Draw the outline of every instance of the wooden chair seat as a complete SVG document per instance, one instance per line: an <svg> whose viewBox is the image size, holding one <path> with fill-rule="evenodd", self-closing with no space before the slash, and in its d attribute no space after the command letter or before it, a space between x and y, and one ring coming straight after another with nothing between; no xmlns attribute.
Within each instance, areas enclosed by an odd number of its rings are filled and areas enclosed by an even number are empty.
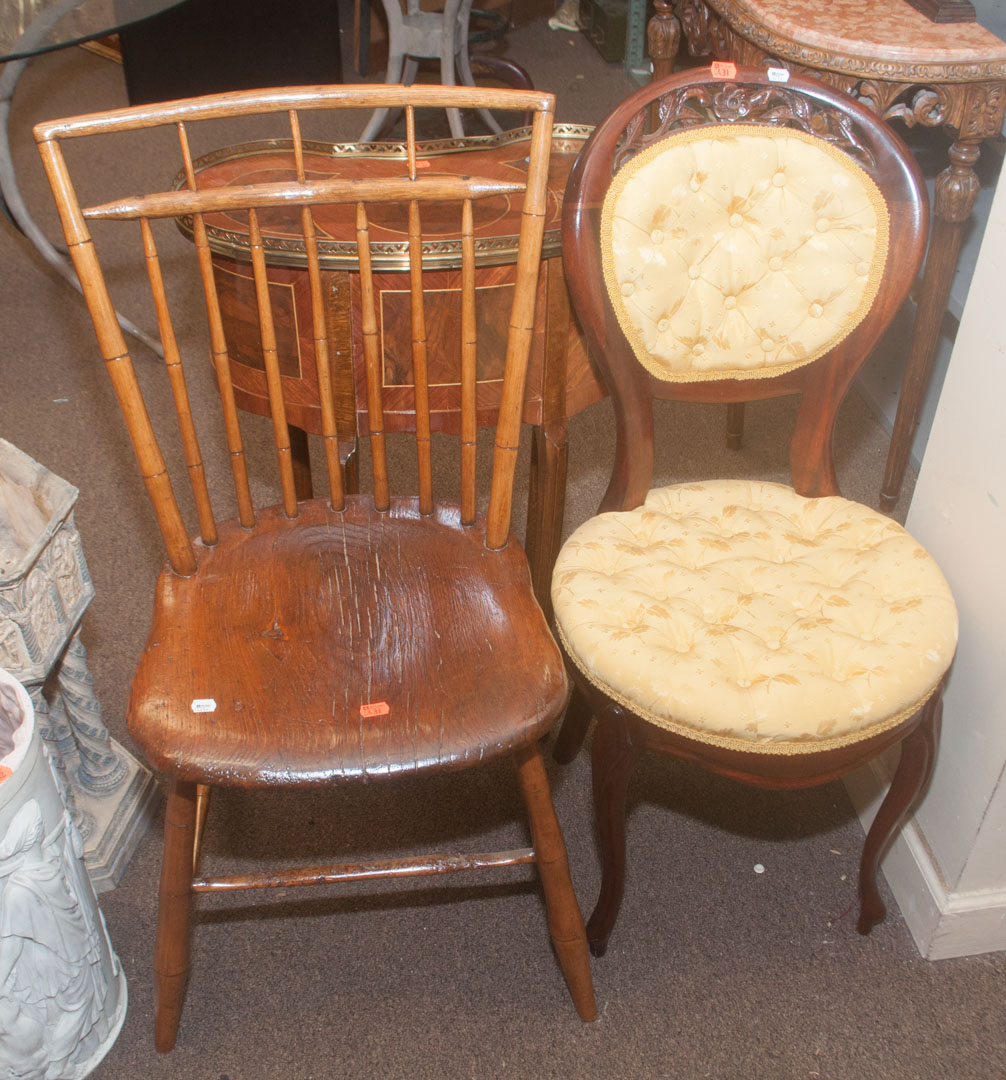
<svg viewBox="0 0 1006 1080"><path fill-rule="evenodd" d="M198 573L184 579L165 569L158 583L151 634L134 681L128 727L156 769L179 779L214 785L294 785L382 777L430 768L461 767L513 751L544 735L565 706L567 688L562 659L533 595L526 558L516 543L487 559L483 524L463 528L457 508L440 505L433 515L420 515L415 498L394 499L388 512L377 512L369 496L347 496L345 511L335 513L324 499L301 503L298 519L288 519L279 506L260 513L254 532L233 521L221 524L218 545L198 548ZM361 707L386 702L389 712L362 718ZM194 711L193 702L213 701L214 711Z"/></svg>

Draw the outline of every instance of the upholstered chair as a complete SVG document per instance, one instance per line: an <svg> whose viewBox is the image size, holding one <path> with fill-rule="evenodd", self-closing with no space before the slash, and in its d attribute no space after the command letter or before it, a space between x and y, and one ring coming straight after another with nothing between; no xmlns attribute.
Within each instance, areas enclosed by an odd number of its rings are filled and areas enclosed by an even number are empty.
<svg viewBox="0 0 1006 1080"><path fill-rule="evenodd" d="M592 743L593 788L603 867L600 897L587 928L594 954L603 954L620 906L625 878L625 795L634 757L644 749L670 753L737 780L769 788L797 788L831 781L900 742L901 755L892 786L867 836L860 868L860 931L866 933L886 913L875 882L879 859L930 775L938 736L941 686L956 649L957 622L953 597L934 559L897 523L871 508L840 497L832 449L836 412L855 375L904 301L919 267L927 231L926 199L914 160L897 136L855 100L782 70L736 72L725 80L702 68L647 86L623 103L596 129L571 174L564 207L564 259L573 302L614 405L617 435L611 480L598 514L575 530L557 558L552 589L556 626L577 688L554 752L568 761L582 743L591 716L598 720ZM793 393L801 396L789 451L793 485L719 478L652 489L655 397L736 403Z"/></svg>

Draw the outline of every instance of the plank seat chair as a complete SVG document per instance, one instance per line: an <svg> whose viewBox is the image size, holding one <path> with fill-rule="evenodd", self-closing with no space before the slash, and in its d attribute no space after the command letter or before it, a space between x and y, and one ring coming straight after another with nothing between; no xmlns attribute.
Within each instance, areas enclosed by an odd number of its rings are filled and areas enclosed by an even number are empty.
<svg viewBox="0 0 1006 1080"><path fill-rule="evenodd" d="M167 549L167 564L158 578L151 631L132 684L128 729L169 785L155 954L155 1045L167 1052L175 1043L189 965L190 911L193 893L431 874L536 863L545 895L551 937L577 1011L585 1021L595 1017L588 948L538 744L567 702L568 683L561 656L533 594L525 554L510 532L512 486L539 261L554 100L550 94L470 88L339 86L239 92L42 123L34 131L101 348ZM407 856L211 877L199 872L200 839L212 787L262 789L381 784L476 767L511 758L530 826L532 846L511 851ZM272 213L300 222L309 267L320 400L330 403L332 376L312 207L341 203L356 220L362 283L372 493L347 494L340 474L336 424L330 408L324 418L328 494L309 500L296 499L284 397L261 235ZM460 506L434 496L423 281L423 214L456 213L464 247ZM522 199L520 247L487 504L476 499L476 327L473 224L480 199ZM369 222L389 213L401 216L408 233L416 435L409 475L417 475L418 494L393 494L384 430L378 316L374 301ZM277 465L271 488L252 472L250 439L239 421L206 230L214 211L247 212L258 315L272 412L260 457ZM508 181L426 175L415 155L416 109L481 106L532 110L533 128L526 174ZM399 175L370 180L312 179L303 168L302 114L403 106L409 132ZM262 115L288 129L298 167L298 179L198 190L189 135L202 122ZM122 262L123 229L135 234L149 277L169 386L157 400L149 369L139 379L116 321L91 228ZM160 137L179 143L184 182L173 190L131 194L126 143L163 125ZM75 190L63 144L114 135L117 152L103 157L103 182L114 187L114 199L83 209ZM191 295L171 286L183 257L201 280L206 318L172 308L168 297ZM216 408L190 397L186 386L211 356L223 416L224 448ZM196 239L179 257L158 258L159 245L177 236L177 218L185 218ZM182 334L197 338L193 356L182 355ZM237 515L221 521L213 508L230 503ZM189 477L172 483L167 460ZM199 524L190 536L186 507ZM279 503L261 506L263 489Z"/></svg>
<svg viewBox="0 0 1006 1080"><path fill-rule="evenodd" d="M572 300L614 405L616 437L612 474L598 514L575 530L559 553L551 583L556 625L576 687L553 754L566 762L578 751L593 715L592 776L602 867L601 893L587 927L591 949L603 955L619 910L625 879L625 796L634 758L641 750L667 753L752 785L786 790L829 782L900 742L900 765L861 852L858 930L867 933L886 913L875 882L879 858L931 773L938 736L942 684L956 647L957 616L947 583L930 555L893 520L839 495L832 445L837 410L855 374L908 294L923 252L928 210L916 166L900 139L858 103L820 83L775 71L740 70L723 80L706 67L650 84L622 103L592 134L569 177L564 203L563 254ZM788 454L793 485L724 479L653 488L654 398L722 402L755 401L778 395L801 395Z"/></svg>

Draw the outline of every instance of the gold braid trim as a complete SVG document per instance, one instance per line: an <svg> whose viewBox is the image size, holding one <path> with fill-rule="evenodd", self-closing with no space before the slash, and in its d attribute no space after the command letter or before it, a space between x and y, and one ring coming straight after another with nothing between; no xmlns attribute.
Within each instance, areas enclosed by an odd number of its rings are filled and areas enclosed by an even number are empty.
<svg viewBox="0 0 1006 1080"><path fill-rule="evenodd" d="M845 735L824 739L795 740L775 742L760 742L706 732L644 709L597 678L582 662L570 645L557 617L554 625L566 654L588 682L607 696L647 722L684 738L737 752L784 756L819 753L837 749L863 741L897 727L917 713L928 701L940 686L943 675L920 700L892 716Z"/></svg>

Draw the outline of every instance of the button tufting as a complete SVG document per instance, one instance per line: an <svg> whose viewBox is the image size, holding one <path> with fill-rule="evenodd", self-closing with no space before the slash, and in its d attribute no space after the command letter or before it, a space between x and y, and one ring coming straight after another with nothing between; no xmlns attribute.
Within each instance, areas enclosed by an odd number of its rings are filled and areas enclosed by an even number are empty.
<svg viewBox="0 0 1006 1080"><path fill-rule="evenodd" d="M743 225L745 219L739 214L735 213L731 215L729 222L732 227L737 228Z"/></svg>
<svg viewBox="0 0 1006 1080"><path fill-rule="evenodd" d="M696 342L691 348L692 354L697 356L701 355L705 352L705 348L704 344L700 342Z"/></svg>
<svg viewBox="0 0 1006 1080"><path fill-rule="evenodd" d="M772 178L772 183L777 187L781 187L785 185L786 181L786 174L781 170L775 173Z"/></svg>
<svg viewBox="0 0 1006 1080"><path fill-rule="evenodd" d="M690 279L694 280L698 278L701 273L701 268L697 265L694 264L688 267L688 275Z"/></svg>
<svg viewBox="0 0 1006 1080"><path fill-rule="evenodd" d="M654 229L650 235L650 240L655 244L663 243L664 235L661 229Z"/></svg>
<svg viewBox="0 0 1006 1080"><path fill-rule="evenodd" d="M816 220L815 227L818 233L826 232L830 228L831 222L827 219L822 217Z"/></svg>
<svg viewBox="0 0 1006 1080"><path fill-rule="evenodd" d="M731 310L735 309L737 305L737 301L736 297L732 296L727 296L724 301L724 305L727 310Z"/></svg>
<svg viewBox="0 0 1006 1080"><path fill-rule="evenodd" d="M621 292L623 296L629 296L634 292L635 288L634 283L630 282L623 282L621 286Z"/></svg>
<svg viewBox="0 0 1006 1080"><path fill-rule="evenodd" d="M657 324L657 328L659 332L665 332L669 329L670 325L670 320L666 318L661 318Z"/></svg>
<svg viewBox="0 0 1006 1080"><path fill-rule="evenodd" d="M761 347L763 351L768 352L772 351L775 348L775 344L771 338L765 337L761 342Z"/></svg>
<svg viewBox="0 0 1006 1080"><path fill-rule="evenodd" d="M768 265L771 270L776 271L781 270L783 263L781 256L771 256L768 261Z"/></svg>
<svg viewBox="0 0 1006 1080"><path fill-rule="evenodd" d="M701 182L697 176L693 175L690 179L689 184L690 189L694 192L700 191L701 187Z"/></svg>
<svg viewBox="0 0 1006 1080"><path fill-rule="evenodd" d="M809 311L810 315L815 318L819 318L823 315L824 309L820 303L816 302L810 305Z"/></svg>

